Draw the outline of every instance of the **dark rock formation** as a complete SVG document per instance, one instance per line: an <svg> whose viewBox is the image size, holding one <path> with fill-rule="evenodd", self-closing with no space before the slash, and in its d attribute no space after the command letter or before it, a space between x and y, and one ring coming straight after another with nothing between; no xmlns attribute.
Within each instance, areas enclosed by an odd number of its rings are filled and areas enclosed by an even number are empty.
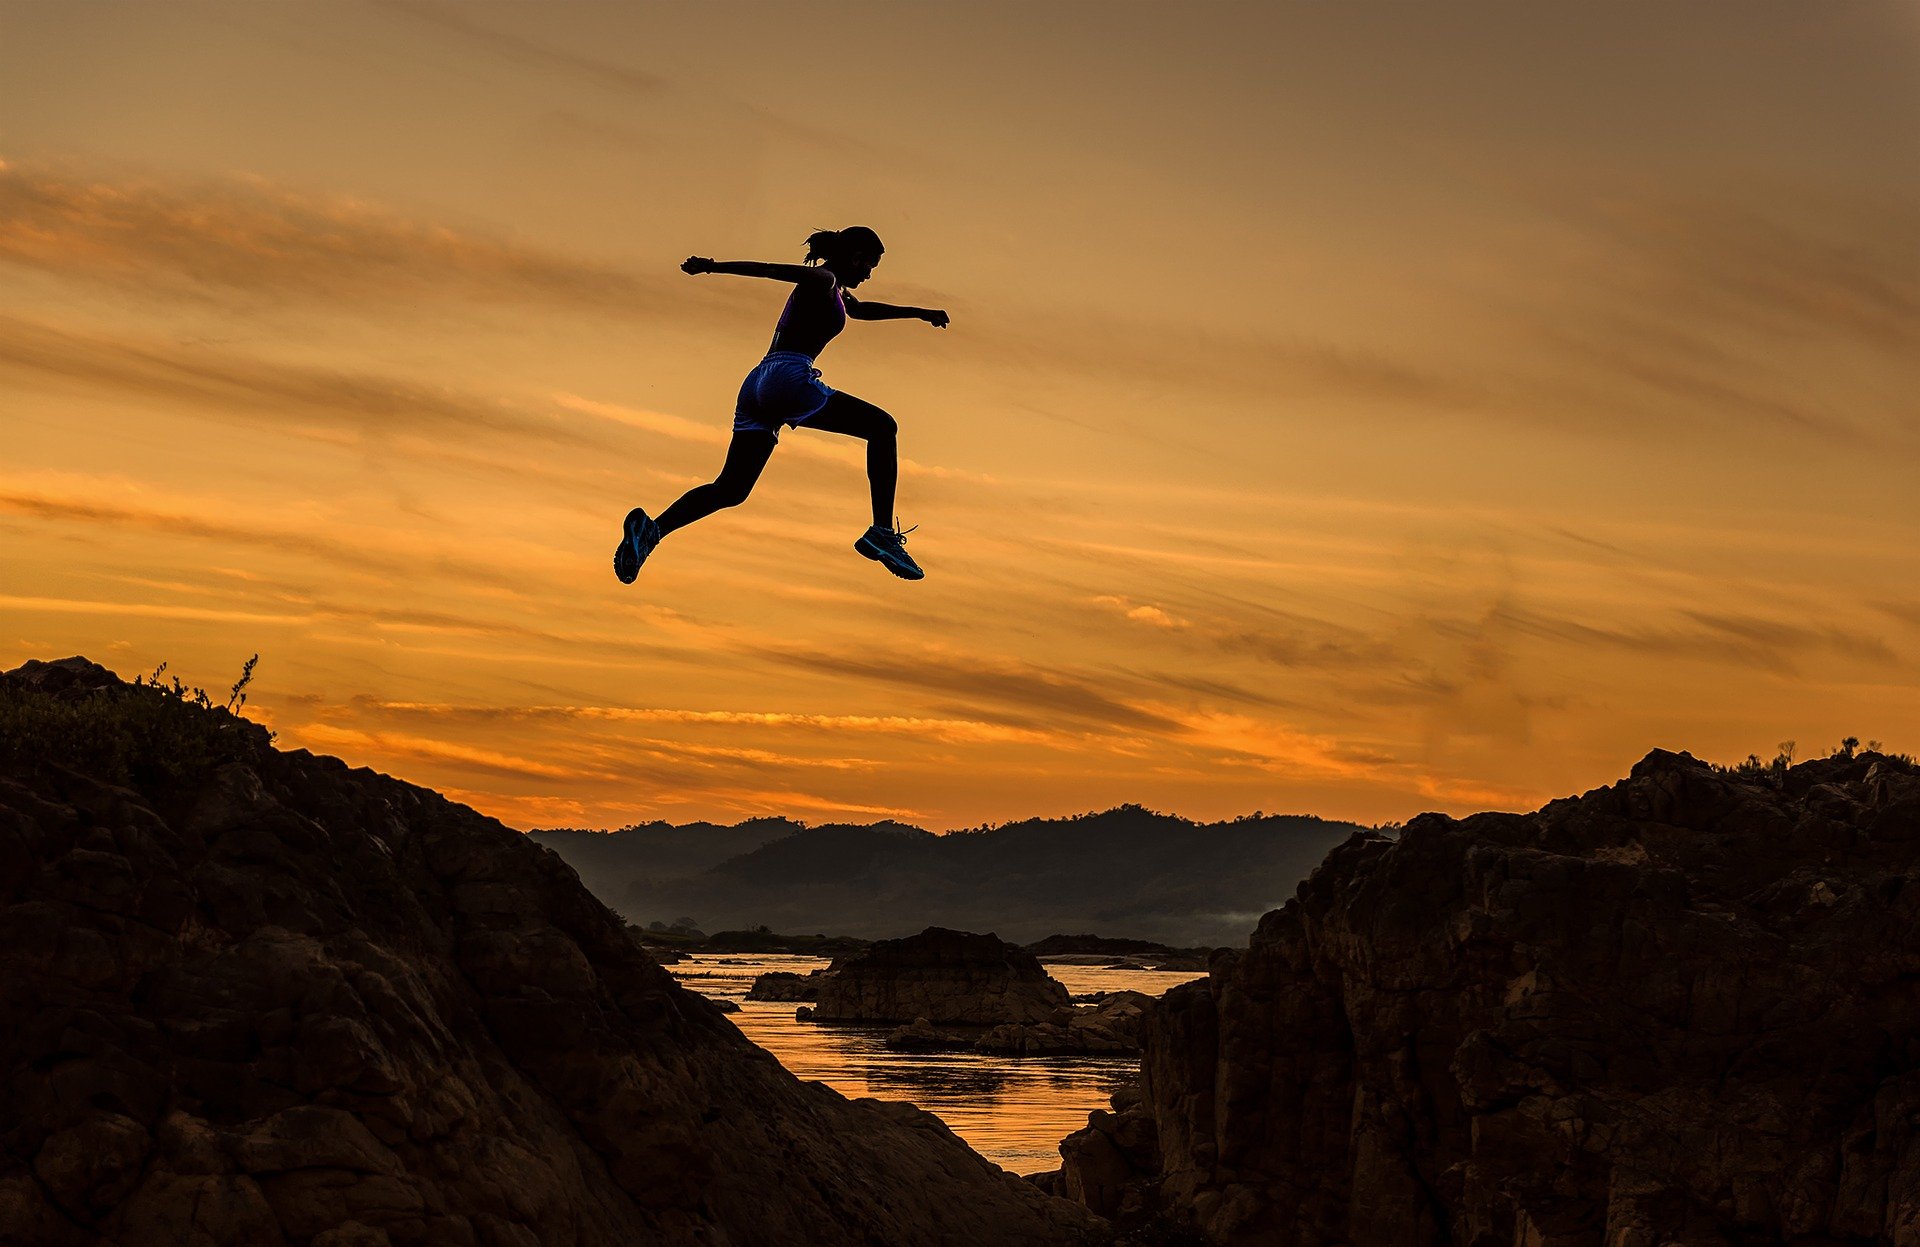
<svg viewBox="0 0 1920 1247"><path fill-rule="evenodd" d="M1063 934L1057 933L1025 945L1026 950L1041 958L1071 954L1097 954L1113 957L1167 954L1193 951L1172 949L1167 945L1141 939L1106 937L1090 934Z"/></svg>
<svg viewBox="0 0 1920 1247"><path fill-rule="evenodd" d="M888 1048L898 1050L970 1050L989 1054L1035 1056L1131 1054L1139 1051L1139 1038L1145 1012L1152 1007L1155 998L1139 992L1104 993L1098 1003L1055 1010L1046 1021L1037 1023L1005 1023L988 1029L975 1026L957 1029L936 1027L924 1016L890 1033L883 1042Z"/></svg>
<svg viewBox="0 0 1920 1247"><path fill-rule="evenodd" d="M904 1104L855 1100L792 1077L697 994L678 987L560 859L512 830L435 794L326 757L273 751L261 730L229 716L172 743L165 783L117 787L61 763L102 754L68 729L100 734L123 714L151 727L153 689L128 688L92 664L72 661L0 676L0 718L9 734L0 785L0 1241L11 1247L200 1244L240 1247L513 1247L654 1244L1049 1244L1077 1242L1088 1215L985 1163L933 1117Z"/></svg>
<svg viewBox="0 0 1920 1247"><path fill-rule="evenodd" d="M994 1027L976 1042L975 1049L982 1052L1021 1055L1082 1055L1131 1053L1139 1050L1143 1021L1155 998L1139 992L1123 991L1107 993L1100 1002L1057 1011L1046 1022L1025 1024L1009 1023Z"/></svg>
<svg viewBox="0 0 1920 1247"><path fill-rule="evenodd" d="M1360 834L1335 851L1288 905L1263 917L1245 952L1216 954L1209 980L1169 991L1148 1021L1142 1107L1073 1137L1055 1185L1104 1213L1164 1205L1224 1244L1576 1244L1895 1243L1913 1240L1920 1217L1920 774L1910 762L1873 755L1811 761L1772 776L1719 771L1686 755L1654 751L1624 781L1525 815L1420 816L1395 840Z"/></svg>
<svg viewBox="0 0 1920 1247"><path fill-rule="evenodd" d="M983 935L930 927L917 936L877 942L857 955L835 960L823 976L813 1022L908 1022L923 1018L934 1024L995 1025L1004 1022L1041 1022L1070 1003L1066 988L1048 976L1033 955L990 934Z"/></svg>
<svg viewBox="0 0 1920 1247"><path fill-rule="evenodd" d="M899 1051L961 1051L972 1050L979 1034L979 1027L960 1030L936 1027L927 1018L918 1018L911 1024L897 1028L886 1036L883 1042L888 1049Z"/></svg>
<svg viewBox="0 0 1920 1247"><path fill-rule="evenodd" d="M807 974L779 971L764 973L756 977L745 998L752 1001L785 1002L809 1002L817 1000L825 970L814 970Z"/></svg>
<svg viewBox="0 0 1920 1247"><path fill-rule="evenodd" d="M1142 1090L1136 1086L1116 1091L1110 1099L1113 1111L1096 1110L1089 1114L1089 1126L1062 1141L1063 1168L1044 1174L1029 1175L1029 1179L1051 1193L1080 1202L1100 1215L1123 1224L1137 1224L1156 1211L1157 1180L1161 1165L1155 1121L1145 1105Z"/></svg>

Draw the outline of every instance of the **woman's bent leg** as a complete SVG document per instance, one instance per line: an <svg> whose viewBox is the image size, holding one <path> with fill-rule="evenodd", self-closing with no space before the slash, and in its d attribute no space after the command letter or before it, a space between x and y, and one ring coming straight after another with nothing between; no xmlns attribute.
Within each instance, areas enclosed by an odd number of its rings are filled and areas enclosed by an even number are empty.
<svg viewBox="0 0 1920 1247"><path fill-rule="evenodd" d="M867 443L867 466L875 526L891 531L894 523L893 512L897 479L897 423L891 415L874 405L841 391L835 391L821 410L797 427L823 430L863 438Z"/></svg>
<svg viewBox="0 0 1920 1247"><path fill-rule="evenodd" d="M657 520L662 536L724 508L739 505L748 497L778 442L773 432L735 430L722 469L714 481L691 488L659 516Z"/></svg>

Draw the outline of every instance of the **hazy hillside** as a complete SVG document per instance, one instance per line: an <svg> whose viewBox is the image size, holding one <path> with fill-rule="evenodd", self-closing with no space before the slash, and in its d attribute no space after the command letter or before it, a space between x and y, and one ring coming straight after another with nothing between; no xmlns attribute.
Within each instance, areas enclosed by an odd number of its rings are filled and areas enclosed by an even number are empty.
<svg viewBox="0 0 1920 1247"><path fill-rule="evenodd" d="M559 852L597 895L606 896L634 881L674 879L700 873L728 859L804 829L804 824L785 818L759 818L728 826L703 821L679 826L662 821L636 825L611 832L564 829L537 830L531 833L535 840ZM662 915L667 922L679 915Z"/></svg>
<svg viewBox="0 0 1920 1247"><path fill-rule="evenodd" d="M1330 849L1361 827L1305 816L1267 816L1205 824L1126 805L1106 812L1065 819L1036 819L980 831L936 835L897 823L800 829L678 878L667 877L646 834L533 833L568 859L602 898L638 923L692 916L707 930L766 924L778 930L895 938L934 923L1026 942L1063 929L1142 938L1179 945L1243 943L1259 915L1284 900Z"/></svg>

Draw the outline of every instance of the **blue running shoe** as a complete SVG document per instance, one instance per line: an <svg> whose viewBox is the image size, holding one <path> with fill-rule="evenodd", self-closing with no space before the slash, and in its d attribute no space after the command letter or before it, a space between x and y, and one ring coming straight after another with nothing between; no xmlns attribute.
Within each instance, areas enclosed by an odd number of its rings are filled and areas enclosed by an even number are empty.
<svg viewBox="0 0 1920 1247"><path fill-rule="evenodd" d="M614 570L622 584L632 584L636 578L640 567L660 541L662 535L657 522L642 509L636 508L626 516L624 523L624 535L614 554Z"/></svg>
<svg viewBox="0 0 1920 1247"><path fill-rule="evenodd" d="M907 553L904 548L906 534L914 529L899 530L873 525L855 543L854 548L867 558L881 562L896 576L904 579L921 580L926 574Z"/></svg>

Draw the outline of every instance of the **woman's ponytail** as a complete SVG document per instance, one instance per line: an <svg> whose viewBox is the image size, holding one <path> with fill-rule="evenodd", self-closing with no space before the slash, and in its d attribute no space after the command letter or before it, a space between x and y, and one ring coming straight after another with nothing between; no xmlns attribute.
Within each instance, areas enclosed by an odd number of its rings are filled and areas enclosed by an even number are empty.
<svg viewBox="0 0 1920 1247"><path fill-rule="evenodd" d="M817 230L806 238L807 251L804 262L810 263L830 258L836 251L836 242L839 236L839 230Z"/></svg>
<svg viewBox="0 0 1920 1247"><path fill-rule="evenodd" d="M817 260L830 260L842 254L869 252L876 257L884 251L879 237L871 228L864 226L853 226L840 230L818 230L807 236L806 262L811 263Z"/></svg>

